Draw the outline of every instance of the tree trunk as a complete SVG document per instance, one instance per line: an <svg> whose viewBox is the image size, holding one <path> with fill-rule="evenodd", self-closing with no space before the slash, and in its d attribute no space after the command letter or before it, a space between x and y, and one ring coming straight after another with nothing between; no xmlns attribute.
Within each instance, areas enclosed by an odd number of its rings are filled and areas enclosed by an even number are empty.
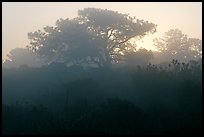
<svg viewBox="0 0 204 137"><path fill-rule="evenodd" d="M109 53L107 49L104 51L105 55L105 60L104 67L110 67L111 65L111 58Z"/></svg>

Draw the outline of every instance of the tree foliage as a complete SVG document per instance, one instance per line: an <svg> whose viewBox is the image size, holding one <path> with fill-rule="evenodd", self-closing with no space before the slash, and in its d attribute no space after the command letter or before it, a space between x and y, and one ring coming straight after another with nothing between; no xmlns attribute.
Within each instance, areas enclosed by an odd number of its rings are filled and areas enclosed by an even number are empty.
<svg viewBox="0 0 204 137"><path fill-rule="evenodd" d="M197 59L202 57L202 40L194 38L188 38L187 35L183 34L181 30L177 29L170 29L169 31L165 33L165 35L161 38L157 38L154 40L154 44L157 48L163 55L168 56L169 60L176 59L178 59L182 61L185 61Z"/></svg>
<svg viewBox="0 0 204 137"><path fill-rule="evenodd" d="M86 8L77 12L79 16L71 20L69 19L60 19L56 21L56 27L45 27L43 31L39 30L34 32L27 33L30 40L30 45L27 46L30 50L47 59L48 62L57 61L75 64L90 63L96 64L99 66L106 66L112 64L110 63L118 62L127 50L133 50L136 48L131 44L129 42L131 38L139 39L148 34L149 33L154 33L156 30L156 25L147 21L137 19L126 14L122 14L114 11L92 8Z"/></svg>

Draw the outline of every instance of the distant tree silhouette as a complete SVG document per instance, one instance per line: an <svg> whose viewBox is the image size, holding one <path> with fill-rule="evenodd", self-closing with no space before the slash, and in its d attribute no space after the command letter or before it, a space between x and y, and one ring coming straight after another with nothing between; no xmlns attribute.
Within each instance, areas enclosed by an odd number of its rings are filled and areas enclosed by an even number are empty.
<svg viewBox="0 0 204 137"><path fill-rule="evenodd" d="M137 19L126 14L122 14L114 11L92 8L86 8L82 10L79 10L78 14L79 16L71 20L69 19L61 19L57 20L55 27L50 27L48 26L44 28L44 31L39 30L32 33L33 32L27 33L30 40L30 45L27 46L29 49L47 59L47 62L58 61L75 64L91 63L100 66L108 66L113 63L117 62L124 55L126 50L133 50L136 48L128 41L133 38L135 39L139 39L143 37L149 33L154 33L156 29L156 25L147 21Z"/></svg>
<svg viewBox="0 0 204 137"><path fill-rule="evenodd" d="M35 54L31 53L28 49L24 48L16 48L12 50L7 54L7 58L9 58L3 63L3 67L9 68L13 67L17 67L16 68L26 64L27 65L30 67L39 67L44 64L43 63L42 60L39 59Z"/></svg>
<svg viewBox="0 0 204 137"><path fill-rule="evenodd" d="M152 51L151 50L149 51L143 48L140 48L140 49L136 51L137 52L132 51L126 54L125 59L126 59L125 62L128 66L135 66L133 67L140 65L140 66L147 65L154 56Z"/></svg>
<svg viewBox="0 0 204 137"><path fill-rule="evenodd" d="M188 38L187 35L183 34L181 30L177 29L170 29L168 32L167 31L163 37L164 38L158 38L154 39L154 44L161 53L163 55L162 57L169 60L176 59L183 61L196 60L202 57L202 42L200 39L192 38Z"/></svg>

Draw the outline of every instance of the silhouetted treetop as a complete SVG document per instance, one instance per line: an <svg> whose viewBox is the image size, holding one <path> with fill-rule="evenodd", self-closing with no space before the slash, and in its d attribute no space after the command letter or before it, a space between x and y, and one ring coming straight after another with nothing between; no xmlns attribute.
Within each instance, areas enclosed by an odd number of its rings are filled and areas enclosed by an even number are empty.
<svg viewBox="0 0 204 137"><path fill-rule="evenodd" d="M79 16L71 20L69 19L60 19L56 21L56 26L52 27L46 26L43 31L39 30L32 33L33 32L28 33L28 38L30 39L30 43L27 47L34 52L46 59L48 62L57 61L74 64L94 64L98 66L109 66L113 63L118 63L121 58L127 50L135 50L135 46L128 41L133 38L138 39L142 38L149 33L154 33L156 30L156 25L147 21L140 20L135 18L136 17L131 17L126 14L122 14L114 11L92 8L86 8L77 12Z"/></svg>
<svg viewBox="0 0 204 137"><path fill-rule="evenodd" d="M161 38L157 38L154 40L154 44L160 52L161 51L166 57L167 55L169 59L178 59L182 61L187 61L200 58L202 57L202 40L195 38L188 38L187 35L183 34L181 30L177 29L170 29L169 31L165 33L165 35Z"/></svg>

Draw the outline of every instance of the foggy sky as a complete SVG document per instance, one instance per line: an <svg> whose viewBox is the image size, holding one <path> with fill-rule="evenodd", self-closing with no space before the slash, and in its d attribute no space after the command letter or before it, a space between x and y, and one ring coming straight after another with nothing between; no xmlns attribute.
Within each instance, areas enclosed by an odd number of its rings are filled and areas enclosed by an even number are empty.
<svg viewBox="0 0 204 137"><path fill-rule="evenodd" d="M135 16L139 19L143 19L149 21L158 25L156 33L149 37L144 38L143 42L139 46L143 46L148 49L154 49L153 45L152 38L161 36L170 29L179 28L185 34L189 37L202 39L202 2L173 2L169 3L165 2L129 2L125 3L115 2L63 2L56 3L50 2L3 2L2 7L2 59L5 59L6 55L12 49L19 47L25 47L29 42L27 37L27 33L35 31L41 29L47 25L51 26L55 25L56 20L60 18L73 18L77 16L77 11L84 8L91 7L106 9L117 11L121 13L128 13L132 16Z"/></svg>

